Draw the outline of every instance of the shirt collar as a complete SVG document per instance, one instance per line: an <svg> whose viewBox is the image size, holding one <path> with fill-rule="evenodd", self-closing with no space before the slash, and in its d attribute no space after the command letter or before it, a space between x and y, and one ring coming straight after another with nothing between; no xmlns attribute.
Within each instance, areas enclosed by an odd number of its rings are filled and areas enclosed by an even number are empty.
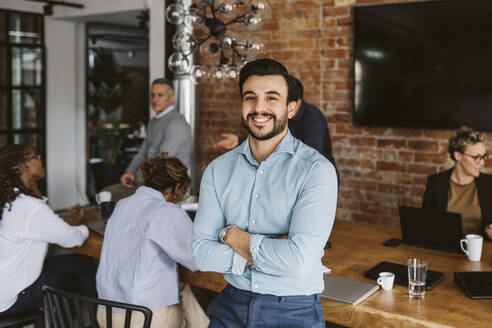
<svg viewBox="0 0 492 328"><path fill-rule="evenodd" d="M48 198L47 197L42 195L41 198L42 201L46 203L48 202ZM14 187L13 190L15 193L19 192L19 189L16 187Z"/></svg>
<svg viewBox="0 0 492 328"><path fill-rule="evenodd" d="M166 200L163 194L157 190L150 187L144 186L139 186L135 193L141 195L147 195L152 197L157 198L165 202L166 202Z"/></svg>
<svg viewBox="0 0 492 328"><path fill-rule="evenodd" d="M158 119L164 116L174 109L174 105L172 105L168 107L163 111L155 115L154 118Z"/></svg>
<svg viewBox="0 0 492 328"><path fill-rule="evenodd" d="M271 156L276 153L284 152L289 154L294 155L294 138L291 134L289 130L287 130L287 133L275 149ZM249 143L250 135L237 150L241 153L244 154L247 159L251 164L258 165L257 161L256 161L252 155Z"/></svg>

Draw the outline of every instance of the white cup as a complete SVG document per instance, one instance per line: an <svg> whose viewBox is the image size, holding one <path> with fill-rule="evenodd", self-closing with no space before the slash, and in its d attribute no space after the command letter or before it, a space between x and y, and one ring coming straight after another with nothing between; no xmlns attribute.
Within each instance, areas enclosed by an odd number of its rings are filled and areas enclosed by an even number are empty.
<svg viewBox="0 0 492 328"><path fill-rule="evenodd" d="M377 280L378 285L380 285L383 289L383 290L387 291L392 289L395 277L395 274L390 272L381 272L379 273L379 277Z"/></svg>
<svg viewBox="0 0 492 328"><path fill-rule="evenodd" d="M102 191L95 195L96 202L99 204L103 203L104 202L110 202L111 200L111 192L107 191Z"/></svg>
<svg viewBox="0 0 492 328"><path fill-rule="evenodd" d="M483 239L484 238L480 235L472 234L468 234L464 237L467 239L462 239L460 240L460 244L461 248L466 255L467 255L469 260L472 261L476 262L480 261L482 249ZM464 244L466 244L466 250L464 245Z"/></svg>

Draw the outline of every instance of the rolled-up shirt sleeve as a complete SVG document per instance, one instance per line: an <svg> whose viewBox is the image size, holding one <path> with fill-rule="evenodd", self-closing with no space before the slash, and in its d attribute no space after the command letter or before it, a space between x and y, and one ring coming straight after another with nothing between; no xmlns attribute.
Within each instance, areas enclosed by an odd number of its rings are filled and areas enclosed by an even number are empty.
<svg viewBox="0 0 492 328"><path fill-rule="evenodd" d="M23 233L24 238L32 239L50 243L54 243L64 247L74 247L82 245L88 236L89 232L87 226L83 225L74 226L70 225L57 215L53 211L47 204L40 204L35 207L29 216L25 230Z"/></svg>
<svg viewBox="0 0 492 328"><path fill-rule="evenodd" d="M225 218L219 202L214 188L212 166L209 166L204 173L201 183L199 204L193 227L193 254L197 267L202 271L214 271L224 273L232 273L233 259L235 251L230 246L219 243L218 238L219 231L225 226Z"/></svg>
<svg viewBox="0 0 492 328"><path fill-rule="evenodd" d="M313 166L309 175L306 180L292 213L289 230L288 239L273 239L258 235L251 235L250 240L250 249L252 256L254 269L271 275L294 276L305 277L320 260L323 255L324 245L328 239L334 222L336 209L338 185L335 170L332 164L327 162L316 162Z"/></svg>

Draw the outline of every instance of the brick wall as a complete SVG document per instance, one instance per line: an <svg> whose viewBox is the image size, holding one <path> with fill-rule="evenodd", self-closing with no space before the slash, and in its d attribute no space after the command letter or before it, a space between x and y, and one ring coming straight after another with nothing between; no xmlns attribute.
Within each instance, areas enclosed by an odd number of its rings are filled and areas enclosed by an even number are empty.
<svg viewBox="0 0 492 328"><path fill-rule="evenodd" d="M279 60L287 67L290 73L298 77L305 85L305 100L319 107L326 116L332 138L333 149L340 175L340 188L337 219L376 223L394 226L399 224L397 208L399 204L420 206L427 176L450 167L454 164L447 156L447 141L452 131L412 129L378 128L363 128L352 125L352 20L353 6L358 5L404 2L409 1L381 0L272 0L271 13L275 15L267 15L263 29L248 34L265 40L266 56ZM210 161L222 153L213 149L212 144L219 139L222 132L245 134L240 121L240 101L237 81L200 83L199 113L201 121L199 134L201 138L201 163L202 171Z"/></svg>

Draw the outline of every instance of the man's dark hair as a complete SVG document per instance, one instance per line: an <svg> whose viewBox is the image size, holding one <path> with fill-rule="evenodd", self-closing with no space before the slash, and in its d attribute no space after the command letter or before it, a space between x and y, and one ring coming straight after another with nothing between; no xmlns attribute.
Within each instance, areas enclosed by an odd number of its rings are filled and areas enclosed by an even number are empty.
<svg viewBox="0 0 492 328"><path fill-rule="evenodd" d="M239 84L241 97L242 97L243 85L248 78L254 75L261 76L275 75L279 75L283 76L287 84L288 88L287 103L292 101L296 101L295 96L291 96L291 89L288 82L289 78L288 72L284 65L277 61L269 58L264 58L249 62L241 69L239 76Z"/></svg>
<svg viewBox="0 0 492 328"><path fill-rule="evenodd" d="M287 83L289 91L288 92L288 102L294 101L303 100L303 91L304 89L302 83L295 77L291 75L287 75Z"/></svg>
<svg viewBox="0 0 492 328"><path fill-rule="evenodd" d="M152 86L156 85L154 84L167 85L168 87L168 94L174 94L174 89L172 81L166 78L157 78L152 81Z"/></svg>

